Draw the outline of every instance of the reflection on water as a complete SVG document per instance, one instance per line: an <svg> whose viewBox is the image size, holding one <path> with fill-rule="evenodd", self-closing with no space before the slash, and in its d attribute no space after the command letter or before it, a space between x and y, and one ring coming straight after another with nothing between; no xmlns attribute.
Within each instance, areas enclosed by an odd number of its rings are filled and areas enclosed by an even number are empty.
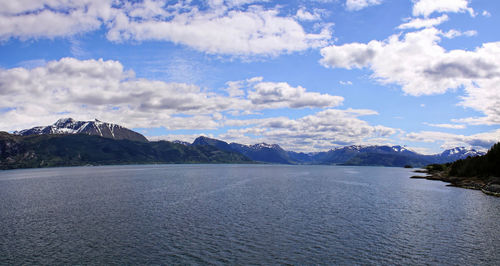
<svg viewBox="0 0 500 266"><path fill-rule="evenodd" d="M205 264L209 263L244 264L435 264L500 265L500 232L500 198L487 196L477 191L448 187L442 182L410 179L411 169L372 167L249 165L141 165L131 166L80 167L4 171L0 172L0 264Z"/></svg>

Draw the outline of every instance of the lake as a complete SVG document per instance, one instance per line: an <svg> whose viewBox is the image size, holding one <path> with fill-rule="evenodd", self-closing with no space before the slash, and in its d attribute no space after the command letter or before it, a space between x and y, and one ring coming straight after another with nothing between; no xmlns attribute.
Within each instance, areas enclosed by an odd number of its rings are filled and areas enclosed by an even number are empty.
<svg viewBox="0 0 500 266"><path fill-rule="evenodd" d="M500 265L500 198L485 195L479 191L448 187L442 182L410 179L412 169L374 167L263 165L133 165L121 166L55 168L0 171L0 264L267 264L399 264Z"/></svg>

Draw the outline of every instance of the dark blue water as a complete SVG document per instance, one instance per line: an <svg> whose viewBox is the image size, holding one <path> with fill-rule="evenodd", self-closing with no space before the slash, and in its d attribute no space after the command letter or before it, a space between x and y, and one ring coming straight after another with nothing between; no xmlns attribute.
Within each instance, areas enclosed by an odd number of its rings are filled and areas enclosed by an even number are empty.
<svg viewBox="0 0 500 266"><path fill-rule="evenodd" d="M4 171L0 172L0 264L278 264L411 264L500 265L500 198L485 195L478 191L449 187L441 182L410 179L411 170L399 168L314 166L245 165L155 165L151 166L118 166L62 168Z"/></svg>

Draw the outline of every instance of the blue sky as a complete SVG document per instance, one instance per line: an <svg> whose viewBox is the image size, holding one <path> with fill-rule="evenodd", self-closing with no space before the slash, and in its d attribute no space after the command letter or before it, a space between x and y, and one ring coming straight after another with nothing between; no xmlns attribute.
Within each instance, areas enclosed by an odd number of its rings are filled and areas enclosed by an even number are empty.
<svg viewBox="0 0 500 266"><path fill-rule="evenodd" d="M490 0L322 0L268 1L245 0L171 1L23 0L0 2L0 130L11 131L53 123L60 117L71 117L80 120L100 120L120 124L137 130L153 140L159 139L192 141L196 136L205 135L233 142L252 144L260 142L276 143L287 149L301 151L320 151L351 144L372 145L404 145L422 153L436 153L446 148L465 146L483 150L500 140L500 56L499 24L500 4Z"/></svg>

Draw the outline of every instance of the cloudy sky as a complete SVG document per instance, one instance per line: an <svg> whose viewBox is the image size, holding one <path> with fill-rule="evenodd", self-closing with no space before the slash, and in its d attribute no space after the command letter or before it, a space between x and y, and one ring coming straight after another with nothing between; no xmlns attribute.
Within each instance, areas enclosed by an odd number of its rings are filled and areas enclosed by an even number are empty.
<svg viewBox="0 0 500 266"><path fill-rule="evenodd" d="M51 124L63 116L82 120L100 120L120 124L139 131L151 139L183 140L190 141L201 135L247 144L262 142L276 143L287 149L301 151L315 151L353 144L385 144L404 145L422 153L436 153L450 147L465 146L485 150L500 138L500 2L488 0L313 0L272 1L242 0L127 1L108 0L21 0L0 2L0 130L9 132L34 126Z"/></svg>

